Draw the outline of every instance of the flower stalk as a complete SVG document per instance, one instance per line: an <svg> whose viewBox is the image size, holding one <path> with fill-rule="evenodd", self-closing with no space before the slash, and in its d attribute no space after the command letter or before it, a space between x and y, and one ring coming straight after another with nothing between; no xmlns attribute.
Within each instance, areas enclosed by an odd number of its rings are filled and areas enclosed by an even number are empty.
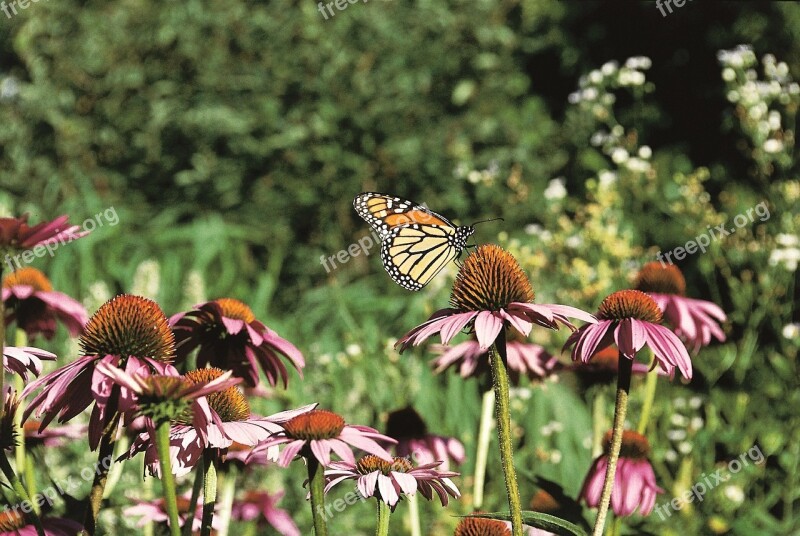
<svg viewBox="0 0 800 536"><path fill-rule="evenodd" d="M620 353L619 360L618 379L612 436L608 454L608 462L598 512L593 529L593 536L602 536L609 509L617 465L622 442L622 438L628 402L633 361Z"/></svg>
<svg viewBox="0 0 800 536"><path fill-rule="evenodd" d="M647 428L652 410L657 384L658 375L652 370L647 376L645 386L645 396L643 404L642 411L639 422L637 426L637 432L644 435Z"/></svg>
<svg viewBox="0 0 800 536"><path fill-rule="evenodd" d="M203 484L205 472L204 469L204 464L198 464L198 465L195 471L195 475L187 513L188 517L193 519L200 493ZM191 536L192 532L192 523L187 523L183 526L182 536Z"/></svg>
<svg viewBox="0 0 800 536"><path fill-rule="evenodd" d="M5 359L4 355L5 341L5 302L0 297L0 397L3 397L5 392ZM2 418L4 411L4 405L0 403L0 418ZM3 273L2 265L0 265L0 281L2 281Z"/></svg>
<svg viewBox="0 0 800 536"><path fill-rule="evenodd" d="M495 390L487 390L482 397L482 405L477 444L476 460L473 491L473 503L474 509L480 509L483 503L484 493L484 487L489 447L490 443L493 414L495 402Z"/></svg>
<svg viewBox="0 0 800 536"><path fill-rule="evenodd" d="M113 419L107 430L102 434L98 448L98 463L93 482L88 498L88 504L84 522L84 529L89 536L95 535L97 519L101 510L104 491L108 476L108 469L105 467L110 467L110 463L105 463L113 458L114 442L112 438L113 431L116 427L118 417Z"/></svg>
<svg viewBox="0 0 800 536"><path fill-rule="evenodd" d="M314 524L315 536L327 536L327 528L324 510L324 490L325 484L324 469L313 455L306 457L308 471L312 513Z"/></svg>
<svg viewBox="0 0 800 536"><path fill-rule="evenodd" d="M408 510L409 514L408 521L409 519L410 532L411 536L422 536L420 521L419 504L417 494L408 497L409 508Z"/></svg>
<svg viewBox="0 0 800 536"><path fill-rule="evenodd" d="M390 506L382 500L377 500L377 517L376 536L388 536L389 534Z"/></svg>
<svg viewBox="0 0 800 536"><path fill-rule="evenodd" d="M237 471L235 466L231 465L228 471L223 473L220 498L219 524L220 528L217 532L217 536L227 536L229 531L233 503L236 489Z"/></svg>
<svg viewBox="0 0 800 536"><path fill-rule="evenodd" d="M162 488L162 492L164 496L164 504L169 518L170 530L171 536L181 536L180 521L178 512L175 480L172 471L169 448L170 444L170 430L171 424L169 420L165 420L157 424L155 434L161 474ZM187 524L191 526L193 517L190 515L187 519Z"/></svg>
<svg viewBox="0 0 800 536"><path fill-rule="evenodd" d="M7 458L4 450L0 448L0 469L9 482L20 501L26 504L33 504L30 497L22 483L14 472ZM39 517L36 511L32 509L29 515L35 527L38 536L46 536Z"/></svg>
<svg viewBox="0 0 800 536"><path fill-rule="evenodd" d="M23 478L24 484L29 495L33 496L35 493L35 483L33 480L33 474L27 472L26 453L25 434L22 425L22 411L17 411L14 415L14 426L19 434L19 440L15 447L15 459L17 470L23 472ZM27 336L24 330L17 328L15 336L15 344L18 348L27 346ZM14 380L16 390L21 393L24 387L24 383L22 377L17 375ZM34 502L33 506L38 512L39 505Z"/></svg>
<svg viewBox="0 0 800 536"><path fill-rule="evenodd" d="M515 469L513 463L513 447L512 443L509 395L509 380L506 368L506 351L505 328L503 328L492 346L490 350L490 358L496 403L495 405L499 444L512 524L512 536L523 536L521 510L521 500L517 482Z"/></svg>
<svg viewBox="0 0 800 536"><path fill-rule="evenodd" d="M202 520L201 532L201 536L210 536L215 506L216 506L217 486L216 452L211 449L206 449L204 456L204 469L205 469L203 486L204 490L204 496Z"/></svg>

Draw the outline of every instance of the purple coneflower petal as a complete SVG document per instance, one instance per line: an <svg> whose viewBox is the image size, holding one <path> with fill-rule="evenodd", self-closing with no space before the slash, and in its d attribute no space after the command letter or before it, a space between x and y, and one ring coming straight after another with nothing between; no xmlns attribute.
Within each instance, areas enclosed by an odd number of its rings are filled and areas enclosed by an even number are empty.
<svg viewBox="0 0 800 536"><path fill-rule="evenodd" d="M503 320L490 311L481 311L475 318L475 332L481 349L486 349L493 344L503 327Z"/></svg>

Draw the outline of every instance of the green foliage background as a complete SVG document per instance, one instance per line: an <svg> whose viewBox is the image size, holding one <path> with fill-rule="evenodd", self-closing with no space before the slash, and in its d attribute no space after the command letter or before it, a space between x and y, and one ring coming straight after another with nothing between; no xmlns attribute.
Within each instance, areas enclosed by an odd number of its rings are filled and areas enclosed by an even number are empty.
<svg viewBox="0 0 800 536"><path fill-rule="evenodd" d="M33 222L67 212L77 224L113 206L120 220L36 263L59 288L96 307L104 294L151 288L168 315L206 297L232 296L245 300L262 320L302 348L309 362L304 376L256 409L266 413L317 400L353 422L382 427L388 411L412 403L436 433L460 437L470 454L459 483L465 496L454 508L423 507L429 534L444 534L456 523L450 515L468 512L481 385L449 374L433 376L425 349L398 357L390 343L446 303L454 267L417 295L398 288L382 271L377 255L359 256L327 273L320 262L368 234L350 204L362 190L384 191L423 202L462 223L500 216L505 220L478 226L477 242L498 242L512 250L529 273L541 303L569 303L592 311L607 293L626 287L639 265L766 200L772 214L682 262L690 296L716 301L729 313L728 342L703 349L695 361L697 376L690 385L660 383L651 436L659 481L668 499L757 443L769 457L767 463L735 475L745 501L733 501L722 486L667 520L634 518L631 534L789 534L798 529L797 336L785 338L783 326L797 321L795 271L768 261L780 234L797 235L798 168L791 150L796 101L784 106L786 152L772 161L759 148L740 107L727 102L716 51L745 43L787 62L795 81L800 75L800 9L795 3L692 2L663 18L652 3L524 1L359 1L325 21L313 2L188 1L167 4L146 0L86 1L56 0L34 4L11 19L0 21L0 183L7 212L31 212ZM567 376L541 386L523 384L514 404L520 447L517 466L558 482L574 497L592 457L585 441L592 427L587 399ZM620 92L611 119L567 103L581 76L607 62L637 55L653 59L648 85ZM599 126L625 125L624 147L652 147L652 171L638 174L621 169L610 191L596 177L616 166L590 139ZM300 467L250 476L252 485L287 490L283 503L304 531L310 530ZM703 404L685 413L705 420L678 461L668 461L674 401L696 398ZM109 535L133 530L118 514L139 482L138 469L127 469L105 521ZM331 520L336 532L370 533L372 511L358 504ZM487 509L502 510L504 498L499 462L490 466ZM567 334L534 333L533 339L556 353ZM551 180L561 176L569 195L560 201L542 195ZM61 338L52 346L69 360L76 349ZM78 447L68 458L78 468L89 459ZM551 237L525 231L530 224L541 225ZM552 421L562 424L558 433L540 433ZM64 454L47 452L48 464L55 464ZM531 496L536 486L525 480L522 493Z"/></svg>

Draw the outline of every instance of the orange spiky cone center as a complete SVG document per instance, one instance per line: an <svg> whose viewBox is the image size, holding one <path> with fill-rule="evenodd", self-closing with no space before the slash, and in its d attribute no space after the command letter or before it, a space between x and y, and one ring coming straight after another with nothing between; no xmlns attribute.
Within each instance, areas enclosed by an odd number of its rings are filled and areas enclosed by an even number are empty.
<svg viewBox="0 0 800 536"><path fill-rule="evenodd" d="M294 417L283 424L284 430L289 437L300 440L315 440L330 439L338 437L345 427L345 422L342 417L332 412L325 410L313 410L308 412Z"/></svg>
<svg viewBox="0 0 800 536"><path fill-rule="evenodd" d="M454 283L450 300L452 307L461 311L495 311L506 307L513 302L531 303L534 298L534 292L528 278L514 257L508 252L497 246L489 244L480 246L466 258L458 273Z"/></svg>
<svg viewBox="0 0 800 536"><path fill-rule="evenodd" d="M638 290L623 290L615 292L604 299L601 303L598 309L597 318L603 320L612 320L619 321L627 319L635 319L656 324L660 323L662 319L662 313L655 301L648 295Z"/></svg>
<svg viewBox="0 0 800 536"><path fill-rule="evenodd" d="M143 297L128 295L119 295L102 305L89 321L79 341L85 355L93 355L98 356L113 355L125 358L133 356L141 358L147 357L163 362L173 362L175 354L175 343L173 333L163 312L156 303Z"/></svg>
<svg viewBox="0 0 800 536"><path fill-rule="evenodd" d="M635 289L649 293L685 295L686 285L685 279L680 269L676 266L672 264L667 264L663 265L659 262L649 262L644 265L637 275Z"/></svg>
<svg viewBox="0 0 800 536"><path fill-rule="evenodd" d="M26 267L15 271L4 278L2 284L3 288L9 288L14 286L23 285L32 287L36 292L49 292L53 290L52 284L46 276L40 270L30 267Z"/></svg>

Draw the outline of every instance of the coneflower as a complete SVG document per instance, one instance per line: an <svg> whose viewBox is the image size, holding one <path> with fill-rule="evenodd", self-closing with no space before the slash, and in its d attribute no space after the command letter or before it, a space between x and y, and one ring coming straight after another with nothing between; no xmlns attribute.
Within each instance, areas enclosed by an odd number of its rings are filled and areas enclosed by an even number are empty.
<svg viewBox="0 0 800 536"><path fill-rule="evenodd" d="M512 536L522 536L521 504L514 466L510 424L508 360L505 330L512 328L525 336L529 335L534 324L556 330L562 325L576 329L568 318L576 318L592 323L597 321L594 316L579 309L565 305L533 303L534 291L528 278L512 255L496 245L481 245L466 258L457 275L450 298L451 307L437 311L424 323L414 328L399 340L396 345L402 351L412 345L416 345L439 332L442 344L446 344L458 333L466 328L474 332L481 349L490 349L489 360L492 372L499 443L512 521Z"/></svg>
<svg viewBox="0 0 800 536"><path fill-rule="evenodd" d="M292 344L279 336L256 318L250 307L238 300L230 298L221 298L196 306L192 310L174 315L170 320L176 339L178 359L181 363L195 348L199 348L196 359L196 365L199 369L208 365L226 370L233 370L234 376L244 378L246 386L253 387L259 384L259 370L263 370L270 385L275 386L279 380L286 386L288 379L288 371L281 357L285 359L301 374L305 363L301 352Z"/></svg>
<svg viewBox="0 0 800 536"><path fill-rule="evenodd" d="M138 296L120 295L102 305L89 321L80 339L82 354L77 360L29 384L23 392L23 397L40 391L31 401L22 417L24 421L31 415L41 419L40 431L57 417L60 423L66 423L93 404L88 431L89 443L92 450L98 449L99 461L104 462L113 455L113 443L120 433L124 420L132 420L136 394L127 387L118 385L107 375L95 373L100 362L140 376L151 374L167 374L174 359L174 337L163 312L155 302ZM89 535L94 533L109 464L101 463L103 470L97 471L89 499L89 509L84 524Z"/></svg>
<svg viewBox="0 0 800 536"><path fill-rule="evenodd" d="M677 367L685 378L690 379L692 375L692 364L687 351L680 339L667 328L661 325L662 313L655 301L648 295L638 290L620 290L606 297L599 306L597 316L599 320L596 324L586 325L582 327L568 339L565 348L572 346L572 359L587 362L600 350L615 342L619 352L619 363L613 431L609 448L607 465L598 514L594 525L593 536L602 535L611 499L623 436L623 428L626 415L632 368L637 352L646 345L650 347L655 357L653 367L657 363L663 371L671 375Z"/></svg>

